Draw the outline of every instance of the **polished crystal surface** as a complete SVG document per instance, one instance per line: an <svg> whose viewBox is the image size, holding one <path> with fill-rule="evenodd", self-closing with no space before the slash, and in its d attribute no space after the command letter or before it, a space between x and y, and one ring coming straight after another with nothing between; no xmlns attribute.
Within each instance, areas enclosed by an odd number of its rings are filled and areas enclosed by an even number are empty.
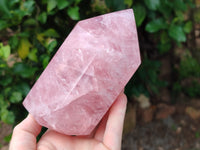
<svg viewBox="0 0 200 150"><path fill-rule="evenodd" d="M32 114L38 123L46 127L68 135L89 135L102 118L139 66L141 62L140 57L137 33L134 17L132 9L128 9L126 10L120 11L99 16L78 22L74 28L59 49L39 78L25 99L23 104L30 114Z"/></svg>

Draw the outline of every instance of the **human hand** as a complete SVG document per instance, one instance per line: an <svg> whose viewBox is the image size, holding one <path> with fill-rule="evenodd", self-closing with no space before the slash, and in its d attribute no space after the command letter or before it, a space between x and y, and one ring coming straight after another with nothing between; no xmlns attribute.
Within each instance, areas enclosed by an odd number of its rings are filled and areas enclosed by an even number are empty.
<svg viewBox="0 0 200 150"><path fill-rule="evenodd" d="M38 134L39 134L41 130L41 126L37 123L31 115L30 115L24 120L14 128L12 138L10 144L9 150L121 150L121 143L123 127L124 118L126 109L127 99L125 95L121 93L116 100L112 106L109 111L104 117L93 134L92 133L89 137L71 136L64 135L52 130L48 129L41 138L37 144L36 138Z"/></svg>

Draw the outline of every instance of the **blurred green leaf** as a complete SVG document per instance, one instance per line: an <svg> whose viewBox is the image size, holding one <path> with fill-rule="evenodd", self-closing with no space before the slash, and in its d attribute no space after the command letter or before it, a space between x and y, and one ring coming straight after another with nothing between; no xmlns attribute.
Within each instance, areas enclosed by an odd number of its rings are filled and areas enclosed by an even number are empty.
<svg viewBox="0 0 200 150"><path fill-rule="evenodd" d="M160 6L160 0L144 0L145 3L147 7L151 10L157 10Z"/></svg>
<svg viewBox="0 0 200 150"><path fill-rule="evenodd" d="M29 37L30 35L30 33L26 31L22 32L21 32L17 35L21 38L25 38L25 39Z"/></svg>
<svg viewBox="0 0 200 150"><path fill-rule="evenodd" d="M34 6L35 2L32 0L29 0L25 1L21 4L23 4L22 9L22 11L23 9L26 15L31 15L31 14L33 11L35 7Z"/></svg>
<svg viewBox="0 0 200 150"><path fill-rule="evenodd" d="M2 42L1 44L0 42L0 57L1 55L3 59L7 59L10 55L11 50L9 45L3 46Z"/></svg>
<svg viewBox="0 0 200 150"><path fill-rule="evenodd" d="M3 95L0 95L0 105L1 107L0 108L1 112L3 109L7 109L7 107L9 106L8 102L5 100ZM0 115L1 118L1 115ZM1 114L1 113L0 113Z"/></svg>
<svg viewBox="0 0 200 150"><path fill-rule="evenodd" d="M188 82L187 85L186 85L182 88L184 93L191 97L199 97L200 95L200 91L199 93L200 89L200 82L199 84L197 80L193 80L189 79L191 80L189 84Z"/></svg>
<svg viewBox="0 0 200 150"><path fill-rule="evenodd" d="M124 0L105 0L105 2L108 8L110 8L114 10L120 10L125 9L125 7Z"/></svg>
<svg viewBox="0 0 200 150"><path fill-rule="evenodd" d="M195 135L196 138L200 138L200 132L196 132Z"/></svg>
<svg viewBox="0 0 200 150"><path fill-rule="evenodd" d="M60 10L66 8L68 5L69 7L70 2L65 0L57 0L57 5L59 10L60 8Z"/></svg>
<svg viewBox="0 0 200 150"><path fill-rule="evenodd" d="M26 96L30 90L30 86L25 82L21 82L21 83L17 85L17 89L20 93L21 91L22 96Z"/></svg>
<svg viewBox="0 0 200 150"><path fill-rule="evenodd" d="M10 38L9 39L9 44L11 47L11 49L16 49L18 45L19 41L17 36L15 35Z"/></svg>
<svg viewBox="0 0 200 150"><path fill-rule="evenodd" d="M133 2L132 0L124 0L124 5L125 3L128 7L132 7L131 6Z"/></svg>
<svg viewBox="0 0 200 150"><path fill-rule="evenodd" d="M42 2L42 4L46 4L48 0L41 0Z"/></svg>
<svg viewBox="0 0 200 150"><path fill-rule="evenodd" d="M36 26L37 24L36 20L32 18L29 19L25 20L27 21L24 21L23 25L26 26Z"/></svg>
<svg viewBox="0 0 200 150"><path fill-rule="evenodd" d="M6 142L10 142L12 135L13 134L10 134L6 136L5 135L4 140Z"/></svg>
<svg viewBox="0 0 200 150"><path fill-rule="evenodd" d="M10 13L7 3L9 1L5 0L0 0L0 13L1 11L4 15L4 12L9 18L10 14Z"/></svg>
<svg viewBox="0 0 200 150"><path fill-rule="evenodd" d="M20 103L18 102L22 101L22 94L21 93L16 91L17 92L13 92L10 97L10 100L9 101L13 103Z"/></svg>
<svg viewBox="0 0 200 150"><path fill-rule="evenodd" d="M40 58L42 61L43 68L45 69L49 62L50 58L48 55L42 55Z"/></svg>
<svg viewBox="0 0 200 150"><path fill-rule="evenodd" d="M6 87L4 90L4 96L6 96L6 97L10 96L12 89L11 87Z"/></svg>
<svg viewBox="0 0 200 150"><path fill-rule="evenodd" d="M170 38L167 32L165 31L161 33L160 36L160 40L162 44L169 43L170 42Z"/></svg>
<svg viewBox="0 0 200 150"><path fill-rule="evenodd" d="M68 8L68 11L67 12L71 19L75 20L79 20L80 19L79 12L79 7L75 6L76 7L72 7Z"/></svg>
<svg viewBox="0 0 200 150"><path fill-rule="evenodd" d="M6 60L0 59L0 74L3 74L4 73L4 69L8 66L7 65L5 61Z"/></svg>
<svg viewBox="0 0 200 150"><path fill-rule="evenodd" d="M43 33L40 33L36 34L36 37L39 42L43 43L45 39L44 34Z"/></svg>
<svg viewBox="0 0 200 150"><path fill-rule="evenodd" d="M28 57L29 59L36 62L38 61L37 56L37 50L38 52L37 48L34 48L29 52Z"/></svg>
<svg viewBox="0 0 200 150"><path fill-rule="evenodd" d="M73 0L75 1L75 5L79 4L82 0Z"/></svg>
<svg viewBox="0 0 200 150"><path fill-rule="evenodd" d="M0 20L0 30L1 30L5 29L8 25L6 21L2 20Z"/></svg>
<svg viewBox="0 0 200 150"><path fill-rule="evenodd" d="M49 28L51 29L49 29L42 33L44 36L57 38L60 37L58 33L57 33L55 29Z"/></svg>
<svg viewBox="0 0 200 150"><path fill-rule="evenodd" d="M9 1L9 6L11 6L11 7L21 2L19 1L21 0L13 0Z"/></svg>
<svg viewBox="0 0 200 150"><path fill-rule="evenodd" d="M34 75L36 70L37 70L37 68L28 66L27 64L21 63L15 63L13 67L13 72L18 75L19 75L24 78L28 78L33 76Z"/></svg>
<svg viewBox="0 0 200 150"><path fill-rule="evenodd" d="M161 55L162 54L163 54L169 51L172 45L171 46L171 41L169 36L167 32L165 31L161 33L160 36L160 41L157 45L158 49Z"/></svg>
<svg viewBox="0 0 200 150"><path fill-rule="evenodd" d="M186 33L190 33L192 30L192 23L193 22L190 21L186 22L186 23L183 28L184 32Z"/></svg>
<svg viewBox="0 0 200 150"><path fill-rule="evenodd" d="M200 65L196 59L191 56L185 56L184 59L182 59L180 63L179 74L181 79L183 79L189 77L198 77L196 78L200 77Z"/></svg>
<svg viewBox="0 0 200 150"><path fill-rule="evenodd" d="M134 13L136 22L136 25L139 27L142 23L144 20L146 16L146 11L145 7L140 4L137 4L133 6Z"/></svg>
<svg viewBox="0 0 200 150"><path fill-rule="evenodd" d="M169 51L171 47L172 46L170 42L166 43L158 43L158 45L157 46L160 53L161 54L165 54L163 53L169 52Z"/></svg>
<svg viewBox="0 0 200 150"><path fill-rule="evenodd" d="M173 0L172 2L174 6L174 9L175 7L177 11L178 10L184 11L188 8L187 7L184 1L182 0Z"/></svg>
<svg viewBox="0 0 200 150"><path fill-rule="evenodd" d="M5 87L6 86L12 82L12 77L10 76L4 76L6 77L1 77L0 81L0 85L1 85Z"/></svg>
<svg viewBox="0 0 200 150"><path fill-rule="evenodd" d="M22 38L20 41L18 48L18 55L21 56L19 57L23 59L27 57L29 53L29 50L31 46L31 44L27 38Z"/></svg>
<svg viewBox="0 0 200 150"><path fill-rule="evenodd" d="M0 94L0 106L2 104L4 99L3 95Z"/></svg>
<svg viewBox="0 0 200 150"><path fill-rule="evenodd" d="M167 24L163 18L159 18L150 22L146 25L145 30L151 33L157 32L158 31L162 29L166 29L168 25Z"/></svg>
<svg viewBox="0 0 200 150"><path fill-rule="evenodd" d="M173 11L173 4L168 0L160 0L160 6L158 8L159 12L161 12L163 17L167 20L174 14L171 13L173 13L172 9Z"/></svg>
<svg viewBox="0 0 200 150"><path fill-rule="evenodd" d="M2 110L1 111L1 120L6 123L11 124L13 124L15 120L15 116L13 112L6 110L8 109L4 109Z"/></svg>
<svg viewBox="0 0 200 150"><path fill-rule="evenodd" d="M57 45L57 41L56 40L52 40L48 45L47 49L49 53L51 53Z"/></svg>
<svg viewBox="0 0 200 150"><path fill-rule="evenodd" d="M56 6L57 5L57 1L55 0L48 0L47 3L47 12L49 12L53 10Z"/></svg>
<svg viewBox="0 0 200 150"><path fill-rule="evenodd" d="M38 17L38 20L43 24L45 24L47 20L47 13L46 12L42 12Z"/></svg>
<svg viewBox="0 0 200 150"><path fill-rule="evenodd" d="M172 22L175 22L173 23L178 22L183 22L185 20L184 13L182 11L178 10L175 11L176 17L175 16Z"/></svg>
<svg viewBox="0 0 200 150"><path fill-rule="evenodd" d="M169 29L169 36L178 42L185 42L186 40L186 36L184 32L182 27L177 25L171 25Z"/></svg>

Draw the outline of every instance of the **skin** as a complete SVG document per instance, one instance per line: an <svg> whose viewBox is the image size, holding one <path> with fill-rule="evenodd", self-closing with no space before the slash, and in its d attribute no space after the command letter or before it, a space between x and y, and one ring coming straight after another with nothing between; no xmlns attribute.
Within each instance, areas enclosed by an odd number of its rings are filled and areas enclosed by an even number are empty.
<svg viewBox="0 0 200 150"><path fill-rule="evenodd" d="M91 135L87 136L70 136L64 135L49 129L47 131L42 137L37 144L36 137L40 132L42 127L38 124L30 114L19 124L14 128L12 138L10 144L9 150L121 150L121 145L123 126L124 118L126 109L127 99L125 95L121 93L116 100L108 112L104 117L95 130Z"/></svg>

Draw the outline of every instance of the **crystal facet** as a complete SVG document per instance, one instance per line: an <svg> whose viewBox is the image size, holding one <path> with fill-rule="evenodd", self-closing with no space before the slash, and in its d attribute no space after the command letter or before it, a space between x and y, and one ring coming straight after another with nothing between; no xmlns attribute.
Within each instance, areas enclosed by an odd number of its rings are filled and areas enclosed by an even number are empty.
<svg viewBox="0 0 200 150"><path fill-rule="evenodd" d="M138 40L134 16L132 9L128 9L126 10L120 11L103 15L78 22L72 31L66 39L50 62L25 99L23 103L25 107L34 117L39 124L67 135L89 135L91 132L99 122L112 104L141 63L139 49Z"/></svg>

